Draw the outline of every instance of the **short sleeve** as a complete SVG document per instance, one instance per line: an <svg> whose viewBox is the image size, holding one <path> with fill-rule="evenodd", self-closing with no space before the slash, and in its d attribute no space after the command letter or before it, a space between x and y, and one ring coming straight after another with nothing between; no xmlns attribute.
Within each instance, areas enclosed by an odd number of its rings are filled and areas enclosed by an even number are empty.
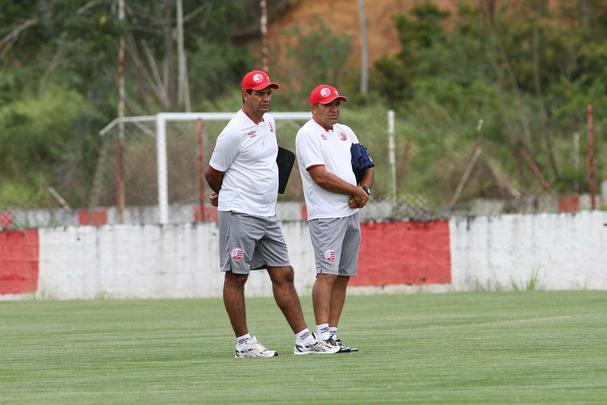
<svg viewBox="0 0 607 405"><path fill-rule="evenodd" d="M345 131L348 135L349 139L351 142L352 143L360 143L360 142L357 137L353 130L348 126L347 125L339 124L341 129Z"/></svg>
<svg viewBox="0 0 607 405"><path fill-rule="evenodd" d="M218 136L213 153L210 160L209 165L215 169L222 172L226 172L239 153L241 140L237 133L230 131L224 131Z"/></svg>
<svg viewBox="0 0 607 405"><path fill-rule="evenodd" d="M325 165L325 163L320 146L320 139L301 129L296 138L296 153L299 163L306 169L312 166L319 165Z"/></svg>

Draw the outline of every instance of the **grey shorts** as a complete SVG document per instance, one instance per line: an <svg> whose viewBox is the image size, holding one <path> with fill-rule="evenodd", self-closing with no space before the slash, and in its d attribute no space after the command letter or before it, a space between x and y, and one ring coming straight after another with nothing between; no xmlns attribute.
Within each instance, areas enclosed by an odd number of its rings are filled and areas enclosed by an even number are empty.
<svg viewBox="0 0 607 405"><path fill-rule="evenodd" d="M247 274L251 271L270 267L280 267L289 266L288 250L279 224L275 216L271 217L258 217L232 211L218 211L220 269L224 272L231 272L239 274Z"/></svg>
<svg viewBox="0 0 607 405"><path fill-rule="evenodd" d="M344 276L353 276L357 274L359 250L360 246L360 225L357 213L350 216L341 218L325 218L313 219L308 222L312 244L314 249L316 269L317 274L330 274Z"/></svg>

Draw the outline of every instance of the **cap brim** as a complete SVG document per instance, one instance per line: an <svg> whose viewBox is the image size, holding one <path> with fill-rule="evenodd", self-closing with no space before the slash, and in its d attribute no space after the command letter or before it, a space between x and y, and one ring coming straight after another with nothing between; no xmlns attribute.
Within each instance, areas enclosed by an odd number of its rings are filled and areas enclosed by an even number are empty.
<svg viewBox="0 0 607 405"><path fill-rule="evenodd" d="M274 89L279 89L280 87L281 86L277 83L271 82L268 84L262 84L262 85L250 88L250 90L254 90L257 91L265 89L269 87L273 88Z"/></svg>
<svg viewBox="0 0 607 405"><path fill-rule="evenodd" d="M322 104L328 104L336 100L343 101L343 102L347 102L348 101L347 97L339 95L339 96L334 97L324 101L325 102L319 103Z"/></svg>

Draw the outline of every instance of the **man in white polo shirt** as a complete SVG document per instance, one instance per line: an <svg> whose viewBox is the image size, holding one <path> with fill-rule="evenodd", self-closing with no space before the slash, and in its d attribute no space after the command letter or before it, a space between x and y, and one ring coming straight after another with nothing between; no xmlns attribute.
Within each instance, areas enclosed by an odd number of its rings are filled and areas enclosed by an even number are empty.
<svg viewBox="0 0 607 405"><path fill-rule="evenodd" d="M218 138L206 174L207 182L214 191L210 197L212 205L218 205L219 246L220 268L225 274L223 292L224 304L236 337L235 357L275 357L278 353L263 346L248 330L244 294L245 283L251 270L267 269L272 283L275 300L295 334L294 354L336 353L336 349L316 337L306 326L301 307L294 285L294 272L289 262L288 252L280 226L275 215L278 187L278 170L276 160L278 151L275 122L269 111L273 89L278 89L279 85L271 81L267 73L259 69L246 74L242 80L242 90L243 106L228 123Z"/></svg>
<svg viewBox="0 0 607 405"><path fill-rule="evenodd" d="M373 169L367 169L358 184L351 163L351 144L360 142L349 126L338 124L341 103L346 102L347 98L339 94L336 88L326 84L320 84L311 91L309 101L313 117L298 131L296 139L296 153L304 190L311 238L314 249L317 275L312 294L315 318L317 323L317 335L331 345L338 346L341 352L359 351L346 345L337 337L338 325L345 301L347 285L351 277L357 274L358 258L360 242L360 226L358 216L358 210L366 205L373 182Z"/></svg>

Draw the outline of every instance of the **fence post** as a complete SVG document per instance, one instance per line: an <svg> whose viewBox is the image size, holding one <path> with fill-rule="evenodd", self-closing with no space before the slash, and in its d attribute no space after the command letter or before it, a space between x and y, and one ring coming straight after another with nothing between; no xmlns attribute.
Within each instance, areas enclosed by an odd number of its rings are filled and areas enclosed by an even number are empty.
<svg viewBox="0 0 607 405"><path fill-rule="evenodd" d="M205 185L204 168L205 162L204 139L204 122L200 117L197 121L197 130L198 152L199 178L199 193L200 215L200 220L205 222Z"/></svg>
<svg viewBox="0 0 607 405"><path fill-rule="evenodd" d="M394 110L389 110L387 115L388 125L389 149L389 161L391 176L391 196L392 206L395 207L396 205L396 197L397 193L396 186L396 176L395 153L395 135L394 114Z"/></svg>
<svg viewBox="0 0 607 405"><path fill-rule="evenodd" d="M168 223L168 192L167 169L166 131L166 120L162 114L158 114L156 117L157 151L157 163L158 167L157 171L158 175L158 203L159 221L162 225Z"/></svg>
<svg viewBox="0 0 607 405"><path fill-rule="evenodd" d="M593 116L592 105L588 103L587 110L587 116L588 138L588 156L589 178L589 184L591 199L591 208L592 210L596 209L596 194L595 175L594 152L593 127Z"/></svg>

